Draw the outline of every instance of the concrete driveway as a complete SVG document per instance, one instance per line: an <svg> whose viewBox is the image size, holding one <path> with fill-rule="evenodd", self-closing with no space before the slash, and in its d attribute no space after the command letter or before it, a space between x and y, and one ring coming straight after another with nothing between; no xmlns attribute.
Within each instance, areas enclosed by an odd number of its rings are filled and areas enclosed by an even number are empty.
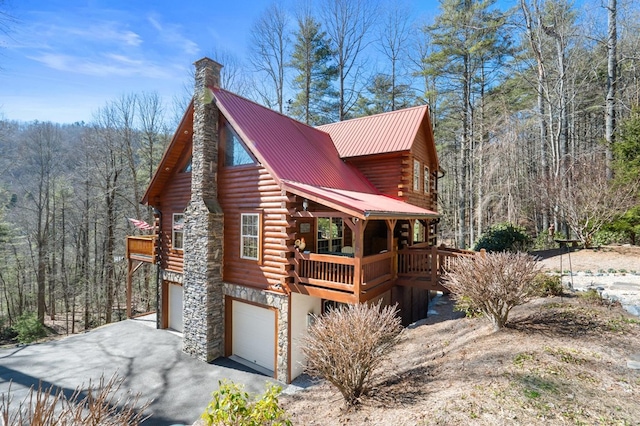
<svg viewBox="0 0 640 426"><path fill-rule="evenodd" d="M121 389L130 389L135 393L141 392L143 401L153 400L148 412L153 416L144 425L192 424L205 409L220 379L228 379L245 385L245 389L252 393L263 392L267 381L272 380L228 359L220 359L209 364L196 360L181 352L181 336L164 330L157 330L145 325L139 320L127 320L98 328L83 334L71 336L60 340L19 347L0 349L0 394L8 390L10 380L14 409L26 394L30 386L37 386L41 379L44 388L53 385L62 388L65 393L70 394L78 387L86 388L91 378L93 384L104 374L106 381L115 373L126 379Z"/></svg>

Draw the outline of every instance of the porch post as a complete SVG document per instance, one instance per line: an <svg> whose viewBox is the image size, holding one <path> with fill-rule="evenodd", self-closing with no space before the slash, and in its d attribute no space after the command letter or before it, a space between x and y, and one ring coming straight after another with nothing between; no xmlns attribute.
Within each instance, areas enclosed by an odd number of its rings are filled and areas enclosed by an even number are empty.
<svg viewBox="0 0 640 426"><path fill-rule="evenodd" d="M127 266L128 264L127 273L127 278L126 301L126 306L127 318L131 318L132 314L132 281L133 269L132 271L133 263L130 257L128 243L129 243L127 240Z"/></svg>
<svg viewBox="0 0 640 426"><path fill-rule="evenodd" d="M393 236L395 227L397 223L397 219L386 219L387 229L387 249L392 255L390 260L391 264L391 271L392 279L396 279L398 275L398 259L397 246L394 242Z"/></svg>
<svg viewBox="0 0 640 426"><path fill-rule="evenodd" d="M355 223L354 248L354 295L357 302L359 303L361 299L361 286L363 277L362 270L363 244L364 239L363 237L364 225L365 221L361 220L357 220Z"/></svg>
<svg viewBox="0 0 640 426"><path fill-rule="evenodd" d="M432 284L439 284L439 278L440 274L439 267L438 251L437 246L431 246L431 280Z"/></svg>

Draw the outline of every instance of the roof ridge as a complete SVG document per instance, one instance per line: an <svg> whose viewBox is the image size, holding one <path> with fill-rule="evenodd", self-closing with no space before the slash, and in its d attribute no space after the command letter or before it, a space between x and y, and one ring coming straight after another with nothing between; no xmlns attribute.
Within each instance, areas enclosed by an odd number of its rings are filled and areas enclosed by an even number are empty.
<svg viewBox="0 0 640 426"><path fill-rule="evenodd" d="M309 128L318 131L322 131L314 127L309 125L296 119L278 111L271 108L265 106L257 102L246 97L230 91L226 89L218 87L211 87L210 89L214 91L221 91L243 100L251 103L259 107L279 115L284 118L288 119L296 123Z"/></svg>
<svg viewBox="0 0 640 426"><path fill-rule="evenodd" d="M429 105L424 103L423 105L419 105L411 107L380 113L358 117L353 118L341 121L334 122L321 125L314 127L321 131L323 127L327 127L344 123L374 118L378 118L384 116L392 115L396 113L400 113L422 108L428 109Z"/></svg>

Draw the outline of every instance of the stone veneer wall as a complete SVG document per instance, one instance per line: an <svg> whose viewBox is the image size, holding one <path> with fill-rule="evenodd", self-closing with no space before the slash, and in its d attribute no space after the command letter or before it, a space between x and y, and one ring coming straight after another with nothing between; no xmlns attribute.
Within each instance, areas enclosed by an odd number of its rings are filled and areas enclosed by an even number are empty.
<svg viewBox="0 0 640 426"><path fill-rule="evenodd" d="M191 198L185 214L185 227L183 297L183 319L184 323L183 340L183 351L197 358L207 362L224 355L224 305L222 287L223 231L223 214L217 207L218 131L218 112L215 102L204 103L206 87L219 87L221 65L207 58L196 61L192 150L192 169Z"/></svg>
<svg viewBox="0 0 640 426"><path fill-rule="evenodd" d="M224 283L224 294L237 299L252 302L258 304L276 308L277 310L277 340L276 344L277 350L276 370L275 375L278 380L286 383L290 382L288 366L289 360L289 342L288 338L289 320L289 299L288 295L228 283Z"/></svg>

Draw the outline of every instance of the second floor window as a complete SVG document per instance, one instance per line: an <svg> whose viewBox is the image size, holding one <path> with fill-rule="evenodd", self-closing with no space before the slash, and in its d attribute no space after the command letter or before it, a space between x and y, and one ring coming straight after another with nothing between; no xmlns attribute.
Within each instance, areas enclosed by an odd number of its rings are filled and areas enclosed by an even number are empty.
<svg viewBox="0 0 640 426"><path fill-rule="evenodd" d="M258 213L243 213L241 216L241 239L240 256L244 259L259 260L259 236L260 220Z"/></svg>
<svg viewBox="0 0 640 426"><path fill-rule="evenodd" d="M419 191L420 189L420 179L421 181L420 173L421 169L419 160L414 160L413 175L413 190L415 191Z"/></svg>
<svg viewBox="0 0 640 426"><path fill-rule="evenodd" d="M226 124L224 128L225 140L225 166L237 166L241 165L254 164L253 158L247 150L244 144L229 124Z"/></svg>
<svg viewBox="0 0 640 426"><path fill-rule="evenodd" d="M183 250L184 246L184 214L180 213L174 213L172 219L172 245L173 249L179 250Z"/></svg>

